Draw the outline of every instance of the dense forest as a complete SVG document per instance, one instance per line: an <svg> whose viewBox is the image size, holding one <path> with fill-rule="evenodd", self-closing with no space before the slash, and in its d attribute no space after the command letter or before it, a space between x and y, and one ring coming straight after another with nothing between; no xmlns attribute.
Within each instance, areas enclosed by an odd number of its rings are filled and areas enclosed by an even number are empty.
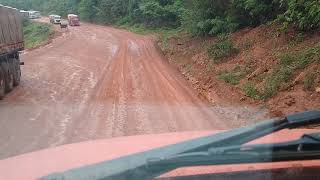
<svg viewBox="0 0 320 180"><path fill-rule="evenodd" d="M30 10L28 9L38 10L46 14L56 13L65 16L69 13L78 13L83 20L103 24L115 24L119 25L126 24L130 25L137 24L141 24L147 27L160 28L166 27L171 28L181 27L186 29L191 33L195 35L215 35L224 32L231 32L247 26L257 26L266 22L275 20L282 23L284 28L292 26L302 31L313 30L320 27L320 2L316 0L52 0L48 1L38 0L0 0L1 4L13 6L22 9Z"/></svg>

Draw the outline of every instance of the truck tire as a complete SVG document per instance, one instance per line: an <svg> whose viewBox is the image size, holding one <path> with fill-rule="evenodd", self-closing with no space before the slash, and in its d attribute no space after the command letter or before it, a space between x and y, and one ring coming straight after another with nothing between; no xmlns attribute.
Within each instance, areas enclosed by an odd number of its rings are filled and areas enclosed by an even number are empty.
<svg viewBox="0 0 320 180"><path fill-rule="evenodd" d="M3 69L0 64L0 100L2 100L5 96L6 92L5 91L5 77Z"/></svg>
<svg viewBox="0 0 320 180"><path fill-rule="evenodd" d="M14 86L18 86L20 84L21 74L20 63L18 59L14 58L12 59L10 59L11 72L13 73L13 84Z"/></svg>
<svg viewBox="0 0 320 180"><path fill-rule="evenodd" d="M5 90L7 93L12 91L14 86L13 85L13 74L9 66L6 62L2 62L1 65L2 68L4 72L5 82Z"/></svg>

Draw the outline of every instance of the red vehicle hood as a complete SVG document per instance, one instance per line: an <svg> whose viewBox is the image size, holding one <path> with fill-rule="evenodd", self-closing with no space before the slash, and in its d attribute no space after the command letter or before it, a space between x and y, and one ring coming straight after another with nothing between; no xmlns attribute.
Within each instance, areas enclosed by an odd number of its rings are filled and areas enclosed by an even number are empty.
<svg viewBox="0 0 320 180"><path fill-rule="evenodd" d="M204 132L193 132L175 133L152 135L147 135L127 137L123 137L103 140L99 140L67 145L22 155L3 160L0 161L0 179L13 180L17 180L21 179L25 180L30 179L35 179L57 172L61 172L72 169L113 159L132 154L145 151L164 146L174 144L179 142L193 139L217 133L222 131L208 131ZM320 167L320 160L315 160L311 161L303 161L259 164L237 165L210 166L204 167L183 168L167 174L163 176L165 177L186 175L184 176L213 173L236 172L252 170L277 169L295 167ZM300 130L284 130L249 143L252 144L261 143L280 142L297 139L301 137L303 134L317 132L316 130L298 129Z"/></svg>

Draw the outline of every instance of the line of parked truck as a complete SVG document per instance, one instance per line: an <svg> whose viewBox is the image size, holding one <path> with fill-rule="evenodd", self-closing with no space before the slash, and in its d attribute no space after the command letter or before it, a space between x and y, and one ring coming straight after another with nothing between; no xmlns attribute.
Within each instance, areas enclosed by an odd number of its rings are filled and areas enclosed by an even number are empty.
<svg viewBox="0 0 320 180"><path fill-rule="evenodd" d="M20 61L19 51L24 50L24 39L22 23L22 18L26 18L33 19L41 18L41 15L39 11L26 11L6 6L0 4L0 100L4 98L6 94L13 90L14 87L20 85L21 72L20 65L23 65L24 63ZM73 14L68 14L68 24L71 26L80 26L80 21L77 15ZM50 18L51 23L63 25L63 21L61 20L61 16L55 15L51 15Z"/></svg>
<svg viewBox="0 0 320 180"><path fill-rule="evenodd" d="M42 18L41 17L41 13L38 11L30 11L20 10L20 15L25 18L34 19ZM67 18L69 26L80 26L80 21L78 15L74 14L68 14ZM50 22L50 23L55 24L65 24L65 23L62 19L62 17L58 15L53 14L49 16Z"/></svg>
<svg viewBox="0 0 320 180"><path fill-rule="evenodd" d="M41 13L38 11L30 11L20 10L20 15L25 18L34 19L36 19L41 18Z"/></svg>
<svg viewBox="0 0 320 180"><path fill-rule="evenodd" d="M80 26L80 21L78 15L72 14L68 14L67 19L68 17L68 24L71 26ZM50 15L49 17L50 23L55 24L60 24L63 29L63 26L66 26L66 24L61 18L61 16L57 15Z"/></svg>

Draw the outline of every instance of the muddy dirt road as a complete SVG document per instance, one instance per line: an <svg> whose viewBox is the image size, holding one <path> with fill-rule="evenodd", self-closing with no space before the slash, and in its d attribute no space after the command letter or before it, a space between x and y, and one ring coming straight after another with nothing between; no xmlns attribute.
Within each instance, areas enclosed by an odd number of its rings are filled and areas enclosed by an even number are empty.
<svg viewBox="0 0 320 180"><path fill-rule="evenodd" d="M22 67L23 76L21 85L0 102L0 159L23 153L64 144L94 139L133 135L182 131L220 129L228 128L229 123L220 120L217 111L211 109L209 105L199 99L193 89L189 87L176 70L171 67L155 46L153 41L147 37L136 35L132 33L107 27L85 24L80 27L70 27L69 31L61 36L54 39L52 43L38 49L23 53L22 60L27 64Z"/></svg>

